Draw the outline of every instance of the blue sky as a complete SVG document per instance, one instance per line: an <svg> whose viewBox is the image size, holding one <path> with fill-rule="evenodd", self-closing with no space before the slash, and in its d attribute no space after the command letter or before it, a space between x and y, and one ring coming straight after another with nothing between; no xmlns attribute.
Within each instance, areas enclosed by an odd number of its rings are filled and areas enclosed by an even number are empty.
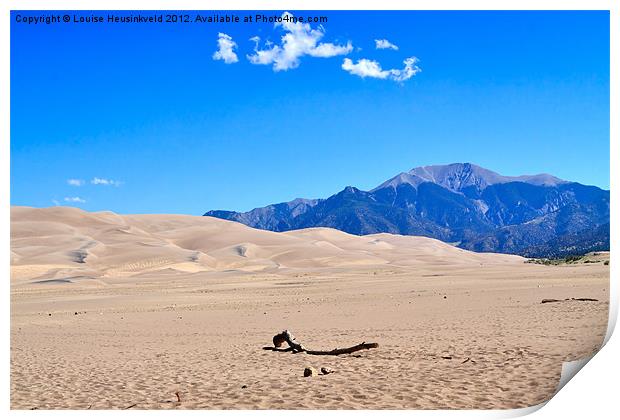
<svg viewBox="0 0 620 420"><path fill-rule="evenodd" d="M398 173L417 166L469 161L509 176L545 172L570 180L609 189L609 16L607 12L292 12L295 16L324 15L329 19L321 28L311 23L311 30L267 24L81 24L26 25L15 21L16 14L36 16L38 12L13 12L11 27L11 203L34 206L72 205L88 210L110 210L122 213L172 213L201 214L210 209L245 210L298 197L326 197L349 185L369 190ZM376 39L385 40L399 48L376 49ZM260 57L255 51L254 36L259 36ZM282 36L288 34L289 49L284 48ZM221 54L213 58L221 43Z"/></svg>

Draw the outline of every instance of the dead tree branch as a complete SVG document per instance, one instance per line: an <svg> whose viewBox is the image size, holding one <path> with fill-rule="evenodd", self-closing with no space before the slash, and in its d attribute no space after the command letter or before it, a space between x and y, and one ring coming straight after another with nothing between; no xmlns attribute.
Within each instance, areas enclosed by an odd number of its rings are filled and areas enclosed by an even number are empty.
<svg viewBox="0 0 620 420"><path fill-rule="evenodd" d="M335 356L345 354L350 354L357 351L370 349L379 347L378 343L369 343L363 342L354 346L345 348L336 348L332 350L314 350L306 349L302 344L298 342L288 330L284 330L284 331L274 336L273 341L274 347L263 347L263 349L268 350L284 352L289 352L297 353L304 352L311 355L333 355ZM288 344L289 348L282 348L284 343Z"/></svg>

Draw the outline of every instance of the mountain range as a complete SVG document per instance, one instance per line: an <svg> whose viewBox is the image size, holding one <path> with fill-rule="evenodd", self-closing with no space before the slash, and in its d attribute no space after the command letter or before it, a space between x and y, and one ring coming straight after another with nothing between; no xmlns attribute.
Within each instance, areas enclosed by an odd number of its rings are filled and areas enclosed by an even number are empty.
<svg viewBox="0 0 620 420"><path fill-rule="evenodd" d="M609 191L568 181L546 174L515 176L504 176L471 163L452 164L419 167L399 174L368 192L349 186L326 199L297 199L243 212L219 210L208 211L204 215L239 222L252 227L272 231L284 231L313 227L329 227L357 235L384 233L425 236L441 240L471 251L508 253L532 257L557 257L609 249L609 222L610 218Z"/></svg>

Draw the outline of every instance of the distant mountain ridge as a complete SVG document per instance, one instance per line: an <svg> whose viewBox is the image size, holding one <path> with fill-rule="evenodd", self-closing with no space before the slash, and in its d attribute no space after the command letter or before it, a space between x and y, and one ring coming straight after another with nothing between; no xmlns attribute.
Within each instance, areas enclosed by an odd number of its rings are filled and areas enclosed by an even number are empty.
<svg viewBox="0 0 620 420"><path fill-rule="evenodd" d="M505 176L470 163L418 167L399 174L367 192L350 186L326 199L300 199L259 208L243 213L219 210L207 211L205 215L239 222L256 228L274 231L283 231L312 227L329 227L359 235L387 232L396 234L425 236L452 243L462 248L475 251L510 253L533 257L557 256L609 249L609 191L563 180L548 174Z"/></svg>
<svg viewBox="0 0 620 420"><path fill-rule="evenodd" d="M490 185L513 182L522 182L537 185L555 186L567 182L548 174L513 176L504 176L476 165L469 163L456 163L448 165L440 165L417 167L408 172L404 172L376 187L371 192L390 186L400 185L404 183L409 184L415 187L424 182L431 182L442 186L452 191L459 192L468 187L475 187L480 191Z"/></svg>

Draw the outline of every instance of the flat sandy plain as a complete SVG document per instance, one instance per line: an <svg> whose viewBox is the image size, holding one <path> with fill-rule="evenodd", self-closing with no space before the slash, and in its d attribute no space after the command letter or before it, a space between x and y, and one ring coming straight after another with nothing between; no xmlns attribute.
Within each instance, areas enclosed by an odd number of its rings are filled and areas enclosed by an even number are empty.
<svg viewBox="0 0 620 420"><path fill-rule="evenodd" d="M12 409L348 409L520 408L537 404L551 398L559 382L562 362L586 357L601 346L607 324L609 298L609 267L601 262L552 266L532 264L517 256L471 253L428 238L380 234L359 237L324 228L277 233L252 229L237 223L206 217L166 215L119 215L108 212L90 213L64 206L45 209L13 207L11 213L11 401ZM345 356L316 356L268 351L273 334L289 328L307 348L319 350L377 341L381 347ZM305 366L333 369L332 374L304 378ZM541 299L596 298L596 302L572 300L541 304Z"/></svg>

